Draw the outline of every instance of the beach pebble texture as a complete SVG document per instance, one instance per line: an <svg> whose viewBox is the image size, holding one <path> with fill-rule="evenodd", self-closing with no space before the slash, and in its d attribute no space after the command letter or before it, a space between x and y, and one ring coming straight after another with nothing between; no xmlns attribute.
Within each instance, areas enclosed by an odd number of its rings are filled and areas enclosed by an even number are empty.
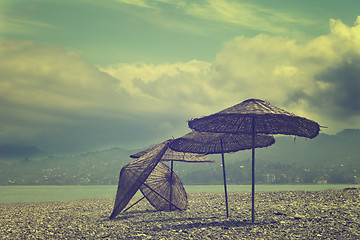
<svg viewBox="0 0 360 240"><path fill-rule="evenodd" d="M59 202L24 203L0 204L0 239L7 239L360 239L360 189L348 189L346 190L258 192L255 195L255 223L251 224L251 192L233 192L229 194L230 217L226 218L224 195L220 193L193 193L188 195L189 203L188 209L183 211L157 211L144 199L126 212L122 212L113 220L109 220L115 199L90 199ZM139 198L133 198L130 203L134 202Z"/></svg>

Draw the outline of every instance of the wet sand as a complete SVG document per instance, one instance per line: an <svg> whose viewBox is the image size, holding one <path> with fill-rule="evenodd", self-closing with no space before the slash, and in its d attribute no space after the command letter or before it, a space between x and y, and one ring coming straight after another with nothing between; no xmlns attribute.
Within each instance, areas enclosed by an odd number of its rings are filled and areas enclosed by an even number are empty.
<svg viewBox="0 0 360 240"><path fill-rule="evenodd" d="M188 195L189 203L188 209L184 211L162 212L156 211L145 199L125 213L120 213L113 221L108 218L112 211L114 199L92 199L56 202L0 204L0 239L7 239L360 239L360 189L354 189L350 190L299 191L261 192L256 193L256 204L255 224L251 224L251 193L243 192L229 193L230 217L226 218L224 198L223 193L196 193ZM130 202L134 202L138 199L134 199Z"/></svg>

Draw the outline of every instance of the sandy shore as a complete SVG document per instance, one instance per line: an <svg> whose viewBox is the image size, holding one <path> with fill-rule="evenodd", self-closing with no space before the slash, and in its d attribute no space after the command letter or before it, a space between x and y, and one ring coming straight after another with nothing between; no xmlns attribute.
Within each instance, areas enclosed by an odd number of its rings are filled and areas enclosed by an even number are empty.
<svg viewBox="0 0 360 240"><path fill-rule="evenodd" d="M189 207L186 211L162 212L155 211L145 199L125 213L121 213L113 220L108 219L113 207L113 199L92 199L61 202L7 204L0 204L0 239L360 239L360 190L297 191L271 192L256 192L256 223L251 225L251 194L242 192L229 194L230 217L226 219L223 193L203 193L189 194Z"/></svg>

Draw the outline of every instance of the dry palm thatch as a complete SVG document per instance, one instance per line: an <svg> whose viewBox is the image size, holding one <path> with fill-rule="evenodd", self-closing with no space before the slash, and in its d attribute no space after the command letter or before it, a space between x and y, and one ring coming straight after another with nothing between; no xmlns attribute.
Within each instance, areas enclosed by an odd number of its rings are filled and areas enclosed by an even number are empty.
<svg viewBox="0 0 360 240"><path fill-rule="evenodd" d="M227 153L234 152L242 150L251 149L252 147L252 136L247 134L237 134L219 133L201 132L193 131L171 142L169 146L172 150L179 151L194 153L208 154ZM267 147L276 142L273 136L261 134L257 134L255 137L255 148Z"/></svg>
<svg viewBox="0 0 360 240"><path fill-rule="evenodd" d="M215 133L205 132L200 132L194 131L180 138L176 139L170 143L169 147L177 151L190 152L195 153L212 154L221 153L222 155L223 179L224 183L224 187L226 206L226 213L227 217L229 216L228 201L227 193L226 174L224 157L224 153L235 152L240 150L251 149L253 146L258 147L266 147L272 145L275 141L274 137L266 135L260 134L255 135L255 144L253 144L253 140L252 135L244 134Z"/></svg>
<svg viewBox="0 0 360 240"><path fill-rule="evenodd" d="M187 195L185 190L181 181L175 173L167 166L160 161L153 171L147 179L143 185L141 185L140 189L143 194L148 200L155 209L159 210L185 210L188 204Z"/></svg>
<svg viewBox="0 0 360 240"><path fill-rule="evenodd" d="M202 154L192 153L188 153L175 151L169 148L168 148L161 160L162 161L174 161L193 162L214 162L214 160L209 159L209 158ZM132 155L129 156L133 158L138 158L144 155L150 151L151 151L158 146L157 145L155 146L150 148ZM166 141L172 142L174 140L170 139Z"/></svg>
<svg viewBox="0 0 360 240"><path fill-rule="evenodd" d="M255 181L255 134L261 133L266 134L277 134L294 135L302 137L313 138L319 134L320 128L319 124L313 121L296 115L274 106L267 102L257 99L250 99L211 115L194 119L188 122L189 128L202 132L225 133L234 133L251 134L253 139L252 156L252 222L254 222L254 203Z"/></svg>
<svg viewBox="0 0 360 240"><path fill-rule="evenodd" d="M169 142L165 142L159 145L149 153L131 162L123 167L120 172L118 187L115 201L113 211L110 217L111 220L122 211L126 206L131 199L135 194L139 188L145 181L154 169L158 163L168 147Z"/></svg>
<svg viewBox="0 0 360 240"><path fill-rule="evenodd" d="M252 134L252 122L254 118L255 129L255 133L272 134L294 135L302 137L313 138L317 136L320 130L319 124L313 121L296 115L274 106L265 101L257 99L249 99L219 112L205 117L194 119L188 122L189 127L197 131L204 132L227 133L241 133Z"/></svg>
<svg viewBox="0 0 360 240"><path fill-rule="evenodd" d="M186 192L182 185L180 180L173 171L173 161L194 162L214 162L214 161L201 154L197 154L180 152L174 151L168 148L163 156L162 155L161 161L171 161L171 170L165 165L159 163L146 181L140 188L144 195L148 200L156 209L161 210L170 210L177 209L182 210L187 207L187 201ZM155 146L150 148L132 155L130 157L134 158L138 158L152 151L160 145ZM160 144L169 143L173 141L173 139L170 139Z"/></svg>

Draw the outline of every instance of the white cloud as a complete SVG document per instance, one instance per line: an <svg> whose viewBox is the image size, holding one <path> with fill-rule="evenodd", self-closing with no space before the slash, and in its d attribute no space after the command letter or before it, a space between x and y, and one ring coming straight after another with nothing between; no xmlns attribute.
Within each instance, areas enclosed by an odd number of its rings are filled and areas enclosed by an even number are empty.
<svg viewBox="0 0 360 240"><path fill-rule="evenodd" d="M134 64L118 64L100 68L103 71L118 79L119 79L119 87L124 89L130 94L135 97L145 97L149 99L158 99L160 100L164 110L170 110L174 107L181 108L176 111L184 112L183 108L187 108L186 112L191 112L192 104L196 110L197 104L210 105L219 98L216 96L217 90L211 86L211 82L209 82L209 78L211 70L211 64L206 62L194 60L186 63L165 64L155 65L142 63Z"/></svg>
<svg viewBox="0 0 360 240"><path fill-rule="evenodd" d="M87 99L88 95L95 94L103 95L109 85L117 83L113 79L101 73L95 68L81 61L77 53L65 52L60 48L56 46L44 46L38 45L32 42L11 40L2 40L1 55L1 91L2 98L6 97L7 101L25 106L35 105L44 108L61 108L69 110L80 108L87 108L91 99ZM86 92L78 91L86 88Z"/></svg>
<svg viewBox="0 0 360 240"><path fill-rule="evenodd" d="M1 112L0 143L21 143L32 138L34 144L40 144L40 146L55 145L63 145L67 147L79 144L80 140L87 139L99 143L99 139L107 139L106 134L109 134L109 138L116 138L116 132L122 136L122 141L126 141L130 131L141 127L136 126L153 118L145 114L159 112L161 107L157 98L150 101L144 98L133 97L122 88L118 87L119 81L95 67L84 62L78 53L68 52L55 45L43 45L28 41L2 39L0 46L0 108ZM69 141L70 138L77 143Z"/></svg>
<svg viewBox="0 0 360 240"><path fill-rule="evenodd" d="M206 1L190 3L184 6L184 11L188 14L195 17L206 20L232 24L246 27L263 32L284 33L288 30L275 23L282 23L310 24L309 20L294 17L288 14L271 9L261 7L261 6L246 1L212 0L208 0Z"/></svg>
<svg viewBox="0 0 360 240"><path fill-rule="evenodd" d="M327 132L334 133L346 127L360 127L359 123L355 124L360 114L360 106L352 101L359 101L359 79L355 76L360 69L359 34L360 25L349 27L338 20L330 20L330 33L303 44L299 44L294 40L281 37L273 37L261 34L253 38L238 37L226 43L213 63L194 61L183 63L156 65L142 64L119 64L101 69L119 79L121 86L134 96L145 96L158 99L169 104L165 109L175 107L180 109L181 114L196 117L212 113L221 109L249 98L258 98L268 100L274 104L300 115L319 121L321 125L329 126Z"/></svg>
<svg viewBox="0 0 360 240"><path fill-rule="evenodd" d="M360 24L350 27L337 20L331 20L330 33L303 44L299 44L294 40L281 37L272 37L262 34L252 38L238 37L226 42L213 63L195 60L170 64L120 63L109 66L95 67L82 61L80 53L68 52L57 46L36 44L32 42L16 40L1 40L0 49L0 107L1 113L0 141L5 142L9 140L19 142L33 139L44 144L87 144L91 141L95 145L117 142L125 144L136 143L138 147L155 142L159 142L173 136L184 134L187 128L185 120L210 114L249 98L257 98L268 100L275 105L297 114L314 120L328 127L327 133L335 133L343 128L360 128Z"/></svg>
<svg viewBox="0 0 360 240"><path fill-rule="evenodd" d="M270 100L285 107L289 107L291 111L312 118L331 128L327 131L334 133L344 127L360 127L359 123L353 125L360 114L360 101L359 97L360 85L360 80L357 76L360 69L360 54L359 50L360 42L360 26L356 24L352 27L348 27L338 20L330 20L330 33L303 44L298 44L293 40L263 35L259 35L254 38L237 38L225 44L224 48L218 55L214 65L218 70L219 76L227 76L226 86L229 91L234 90L245 98L252 96Z"/></svg>
<svg viewBox="0 0 360 240"><path fill-rule="evenodd" d="M14 34L27 34L31 35L39 29L53 29L57 28L56 26L43 22L35 20L27 19L25 17L19 16L14 17L11 13L11 11L7 11L8 7L9 9L10 4L5 1L4 3L0 3L0 33L1 35Z"/></svg>
<svg viewBox="0 0 360 240"><path fill-rule="evenodd" d="M138 6L136 7L152 8L152 7L153 6L149 5L149 1L141 0L117 0L117 2L119 2L131 5Z"/></svg>
<svg viewBox="0 0 360 240"><path fill-rule="evenodd" d="M158 8L158 5L162 3L174 4L176 6L180 6L182 5L180 1L177 1L173 2L170 0L150 0L152 1L144 0L115 0L115 1L126 4L131 5L138 7L145 8Z"/></svg>
<svg viewBox="0 0 360 240"><path fill-rule="evenodd" d="M214 24L216 24L216 28L225 29L232 31L239 31L240 26L242 31L253 31L266 33L287 35L291 32L298 34L294 29L294 25L299 26L309 26L315 23L311 21L297 16L296 12L287 13L274 9L264 7L248 1L222 0L186 1L180 1L158 0L154 1L136 0L117 0L117 2L124 3L130 6L135 6L145 11L131 11L131 13L138 18L171 31L181 31L188 33L203 35L208 35L208 33L214 31ZM178 16L187 16L181 18Z"/></svg>

